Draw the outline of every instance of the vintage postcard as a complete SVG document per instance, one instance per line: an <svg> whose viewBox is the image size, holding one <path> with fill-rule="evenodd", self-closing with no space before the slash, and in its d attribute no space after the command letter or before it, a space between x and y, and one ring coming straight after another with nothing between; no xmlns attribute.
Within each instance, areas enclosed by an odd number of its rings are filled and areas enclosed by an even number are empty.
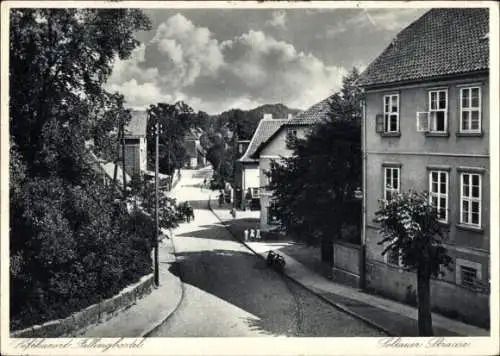
<svg viewBox="0 0 500 356"><path fill-rule="evenodd" d="M4 1L1 7L1 262L1 353L7 355L490 355L499 353L498 283L499 259L499 5L492 1L379 1L243 2L201 1Z"/></svg>

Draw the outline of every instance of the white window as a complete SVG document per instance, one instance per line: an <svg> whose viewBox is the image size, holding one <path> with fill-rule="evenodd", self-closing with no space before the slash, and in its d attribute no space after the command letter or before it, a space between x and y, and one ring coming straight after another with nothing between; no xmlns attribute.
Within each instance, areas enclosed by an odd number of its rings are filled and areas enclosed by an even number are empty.
<svg viewBox="0 0 500 356"><path fill-rule="evenodd" d="M399 97L398 93L393 95L388 95L384 96L384 132L399 132Z"/></svg>
<svg viewBox="0 0 500 356"><path fill-rule="evenodd" d="M429 176L429 184L430 200L433 206L436 208L439 220L446 223L448 220L448 171L430 171Z"/></svg>
<svg viewBox="0 0 500 356"><path fill-rule="evenodd" d="M400 189L400 168L394 167L386 167L384 170L384 199L387 201L391 200L394 195L399 193Z"/></svg>
<svg viewBox="0 0 500 356"><path fill-rule="evenodd" d="M447 122L448 100L448 94L447 90L434 90L429 92L429 104L430 132L447 132Z"/></svg>
<svg viewBox="0 0 500 356"><path fill-rule="evenodd" d="M481 175L476 173L461 173L461 214L460 223L480 227L481 223Z"/></svg>
<svg viewBox="0 0 500 356"><path fill-rule="evenodd" d="M468 88L461 88L460 95L460 132L469 133L479 133L481 130L481 92L480 87L470 87Z"/></svg>

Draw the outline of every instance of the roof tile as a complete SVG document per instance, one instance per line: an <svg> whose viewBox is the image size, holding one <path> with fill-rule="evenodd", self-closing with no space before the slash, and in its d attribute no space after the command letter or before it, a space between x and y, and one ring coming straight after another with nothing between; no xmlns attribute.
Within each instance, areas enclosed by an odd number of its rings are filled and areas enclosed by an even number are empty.
<svg viewBox="0 0 500 356"><path fill-rule="evenodd" d="M242 157L237 161L244 162L257 162L257 159L252 159L251 157L262 143L266 141L284 124L289 120L286 119L262 119L259 124L246 151Z"/></svg>
<svg viewBox="0 0 500 356"><path fill-rule="evenodd" d="M366 69L358 82L361 86L366 86L416 80L421 80L446 75L460 74L489 69L489 45L488 40L484 39L489 30L489 13L487 8L440 8L430 10L398 34L388 47Z"/></svg>
<svg viewBox="0 0 500 356"><path fill-rule="evenodd" d="M328 113L330 110L330 102L331 96L327 98L311 106L311 107L288 120L287 125L308 125L315 124L328 118Z"/></svg>

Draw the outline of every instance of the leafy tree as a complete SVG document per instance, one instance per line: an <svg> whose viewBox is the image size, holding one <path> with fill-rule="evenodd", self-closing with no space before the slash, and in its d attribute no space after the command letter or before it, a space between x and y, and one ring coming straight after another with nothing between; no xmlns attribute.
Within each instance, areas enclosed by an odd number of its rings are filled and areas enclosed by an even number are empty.
<svg viewBox="0 0 500 356"><path fill-rule="evenodd" d="M123 59L127 58L138 43L133 36L134 31L149 29L149 21L140 10L132 9L11 9L10 16L10 122L11 133L27 165L28 170L41 174L52 169L60 148L67 146L68 142L62 142L58 146L60 135L68 131L73 141L71 149L82 150L83 139L89 137L89 131L101 117L95 107L105 107L110 95L103 90L102 85L111 73L113 61L117 57ZM30 86L25 83L37 83Z"/></svg>
<svg viewBox="0 0 500 356"><path fill-rule="evenodd" d="M85 141L93 137L108 137L126 114L121 95L107 93L102 86L111 73L113 62L116 58L126 59L138 43L133 36L134 31L149 29L149 21L141 11L133 9L12 9L10 13L10 84L11 184L10 188L12 195L10 220L11 276L11 319L14 325L38 322L62 316L110 295L151 268L150 255L144 248L134 251L140 244L127 227L128 214L122 209L114 206L108 189L99 184L87 154ZM96 145L106 147L105 138Z"/></svg>
<svg viewBox="0 0 500 356"><path fill-rule="evenodd" d="M149 120L147 126L147 135L149 156L152 162L154 162L155 156L155 124L158 119L159 127L159 145L160 149L159 160L159 167L161 172L171 175L175 169L180 169L184 164L186 157L186 151L184 143L184 138L190 128L194 126L191 119L195 116L194 110L181 101L175 104L158 103L157 105L151 105L148 111Z"/></svg>
<svg viewBox="0 0 500 356"><path fill-rule="evenodd" d="M381 254L394 253L400 256L403 266L409 270L416 271L417 277L418 327L420 336L433 336L430 294L430 282L431 276L437 277L441 272L441 267L449 267L452 261L442 243L445 237L438 219L437 211L430 201L428 193L419 193L411 191L407 193L394 195L390 201L385 201L377 212L375 221L380 224L380 233L384 238L378 243L386 246Z"/></svg>
<svg viewBox="0 0 500 356"><path fill-rule="evenodd" d="M361 113L360 108L361 92L353 84L359 74L355 67L344 79L341 91L330 98L330 111L324 122L318 124L305 139L289 138L294 156L273 163L269 175L271 179L271 187L276 204L275 212L281 222L280 228L305 239L311 243L322 243L324 259L328 259L326 252L331 250L331 242L336 239L350 238L352 242L359 242L359 233L353 237L343 236L342 231L348 226L357 226L360 233L361 210L359 201L355 201L353 192L361 185Z"/></svg>

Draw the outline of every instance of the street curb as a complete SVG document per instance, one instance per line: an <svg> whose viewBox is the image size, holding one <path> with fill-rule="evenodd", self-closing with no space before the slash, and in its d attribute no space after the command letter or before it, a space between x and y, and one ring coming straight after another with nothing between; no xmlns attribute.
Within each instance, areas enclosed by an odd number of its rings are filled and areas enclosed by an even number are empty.
<svg viewBox="0 0 500 356"><path fill-rule="evenodd" d="M178 275L176 277L179 283L181 291L179 299L177 303L173 309L169 312L167 316L163 318L160 322L157 323L152 327L141 333L139 337L145 338L148 337L169 319L178 309L184 298L185 291L184 288L184 284L180 277L180 268L177 263L176 253L174 241L173 242L173 236L167 241L170 241L173 251L174 262L177 269Z"/></svg>
<svg viewBox="0 0 500 356"><path fill-rule="evenodd" d="M342 305L332 301L320 293L314 290L295 279L285 273L281 273L279 274L305 289L309 291L327 303L349 315L350 315L364 322L370 326L392 337L398 336L379 324L353 311ZM225 227L233 237L236 240L244 245L248 249L257 256L265 261L265 257L260 254L254 250L245 242L236 236L230 228L214 211L211 206L209 198L208 205L209 209Z"/></svg>

